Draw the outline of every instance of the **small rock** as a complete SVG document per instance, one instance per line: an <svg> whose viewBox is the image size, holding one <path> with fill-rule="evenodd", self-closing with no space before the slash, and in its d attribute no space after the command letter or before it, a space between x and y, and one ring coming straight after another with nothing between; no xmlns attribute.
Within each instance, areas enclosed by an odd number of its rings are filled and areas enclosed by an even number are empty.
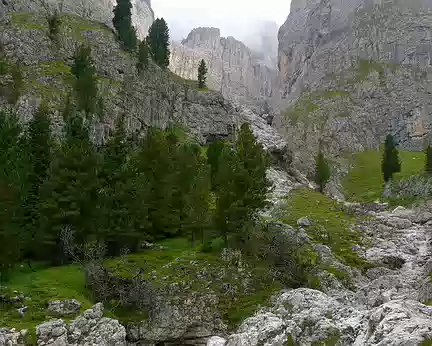
<svg viewBox="0 0 432 346"><path fill-rule="evenodd" d="M78 313L80 310L81 306L80 302L75 299L70 299L72 300L57 301L53 301L49 302L48 309L47 309L49 312L61 315L70 315Z"/></svg>
<svg viewBox="0 0 432 346"><path fill-rule="evenodd" d="M225 345L227 341L223 338L216 336L214 336L210 338L207 343L207 346L223 346Z"/></svg>
<svg viewBox="0 0 432 346"><path fill-rule="evenodd" d="M297 225L301 227L308 227L312 225L312 221L307 217L303 217L297 220Z"/></svg>

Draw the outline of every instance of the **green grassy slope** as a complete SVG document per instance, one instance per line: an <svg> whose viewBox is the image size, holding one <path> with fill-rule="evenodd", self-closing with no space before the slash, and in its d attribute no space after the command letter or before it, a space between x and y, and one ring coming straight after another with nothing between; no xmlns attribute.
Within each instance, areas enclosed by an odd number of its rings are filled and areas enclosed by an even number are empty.
<svg viewBox="0 0 432 346"><path fill-rule="evenodd" d="M345 193L347 200L366 203L379 200L384 190L384 182L381 170L381 160L382 152L370 150L358 153L353 158L348 176L344 179L343 184ZM413 152L402 150L399 151L402 169L400 173L395 174L394 179L401 179L413 175L421 173L424 169L425 155L423 152Z"/></svg>

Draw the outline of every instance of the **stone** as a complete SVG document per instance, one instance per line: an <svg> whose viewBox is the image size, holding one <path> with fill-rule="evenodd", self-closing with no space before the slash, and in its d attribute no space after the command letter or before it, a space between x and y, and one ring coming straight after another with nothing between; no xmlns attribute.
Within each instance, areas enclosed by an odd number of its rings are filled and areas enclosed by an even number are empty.
<svg viewBox="0 0 432 346"><path fill-rule="evenodd" d="M60 6L57 0L48 0L46 1L51 11L57 10L62 13L68 13L77 15L90 20L102 22L109 27L113 28L112 20L113 18L113 10L117 2L116 0L90 0L86 1L64 0ZM138 38L142 39L147 36L149 28L154 20L154 13L151 7L151 0L131 0L132 10L132 22L136 30ZM3 10L8 11L27 12L27 11L44 13L45 9L37 2L22 0L16 0L9 2L3 1Z"/></svg>
<svg viewBox="0 0 432 346"><path fill-rule="evenodd" d="M312 226L312 221L307 217L303 217L297 220L297 225L301 227L307 227Z"/></svg>
<svg viewBox="0 0 432 346"><path fill-rule="evenodd" d="M19 331L13 328L9 329L10 328L0 328L0 345L3 346L20 346L25 344L26 334L27 336L27 330L23 330Z"/></svg>
<svg viewBox="0 0 432 346"><path fill-rule="evenodd" d="M51 313L57 314L60 315L70 315L75 314L79 312L81 307L81 303L75 299L70 299L72 300L56 301L52 301L48 303L48 308L47 310Z"/></svg>
<svg viewBox="0 0 432 346"><path fill-rule="evenodd" d="M69 326L61 319L52 320L37 326L36 330L38 341L38 345L43 346L47 345L64 346L97 345L105 345L126 346L126 332L125 327L121 325L118 321L110 318L103 317L103 304L99 303L86 311L71 322Z"/></svg>
<svg viewBox="0 0 432 346"><path fill-rule="evenodd" d="M253 51L244 44L232 37L221 37L220 29L211 27L194 28L181 43L175 41L171 42L170 70L186 79L197 80L197 68L203 58L208 68L208 85L210 89L220 90L225 97L244 101L250 105L259 105L258 109L265 111L266 105L265 100L269 99L278 88L278 71L269 67L257 58Z"/></svg>
<svg viewBox="0 0 432 346"><path fill-rule="evenodd" d="M278 110L273 123L290 142L290 150L304 153L296 164L301 169L312 169L315 155L321 142L326 141L326 156L336 158L344 152L354 152L378 148L388 133L395 135L399 148L421 151L430 142L432 126L430 97L432 69L430 65L432 38L424 34L432 30L431 4L429 0L402 1L398 0L377 1L369 0L351 0L347 1L327 0L292 0L290 15L279 30L279 43L278 62L281 85L281 91L274 101Z"/></svg>
<svg viewBox="0 0 432 346"><path fill-rule="evenodd" d="M207 346L225 346L227 340L221 337L216 336L212 336L207 342Z"/></svg>

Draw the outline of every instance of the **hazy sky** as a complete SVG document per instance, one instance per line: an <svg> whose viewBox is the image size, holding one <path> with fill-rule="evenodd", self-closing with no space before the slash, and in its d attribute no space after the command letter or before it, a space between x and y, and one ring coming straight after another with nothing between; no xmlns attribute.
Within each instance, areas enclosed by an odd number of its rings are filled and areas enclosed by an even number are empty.
<svg viewBox="0 0 432 346"><path fill-rule="evenodd" d="M252 29L257 20L270 20L282 25L288 16L290 7L290 0L201 0L152 0L152 8L154 9L156 17L164 17L167 21L172 31L171 37L177 40L187 36L190 30L199 26L212 26L220 28L222 36L232 36L241 39Z"/></svg>

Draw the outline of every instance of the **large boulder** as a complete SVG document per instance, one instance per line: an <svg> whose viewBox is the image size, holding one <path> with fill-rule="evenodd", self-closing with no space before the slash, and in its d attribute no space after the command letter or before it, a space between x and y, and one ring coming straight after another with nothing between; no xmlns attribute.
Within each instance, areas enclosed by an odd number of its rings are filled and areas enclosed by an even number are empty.
<svg viewBox="0 0 432 346"><path fill-rule="evenodd" d="M13 328L9 329L10 328L0 328L0 346L16 346L23 345L27 334L27 330L22 330L20 331Z"/></svg>
<svg viewBox="0 0 432 346"><path fill-rule="evenodd" d="M117 320L103 317L103 303L98 303L75 319L67 326L62 319L52 320L37 326L37 331L38 345L43 346L53 345L58 346L110 345L117 346L126 346L126 330Z"/></svg>

